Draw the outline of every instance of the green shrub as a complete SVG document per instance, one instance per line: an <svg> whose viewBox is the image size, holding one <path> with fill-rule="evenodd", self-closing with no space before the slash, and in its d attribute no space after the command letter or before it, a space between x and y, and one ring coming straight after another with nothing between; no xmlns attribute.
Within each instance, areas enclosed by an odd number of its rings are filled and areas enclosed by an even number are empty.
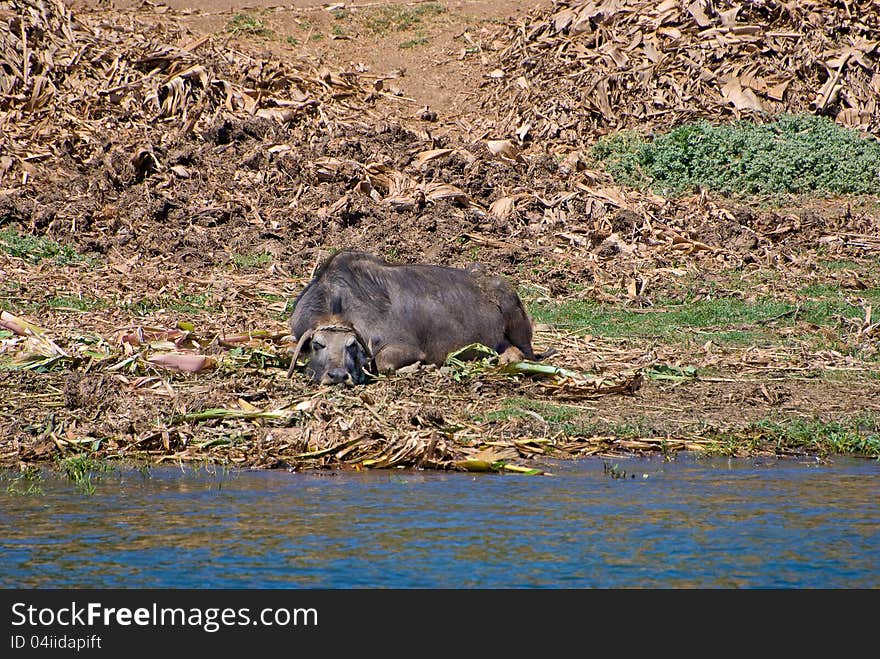
<svg viewBox="0 0 880 659"><path fill-rule="evenodd" d="M667 194L680 194L698 187L735 194L812 193L833 193L880 194L880 141L854 130L843 128L827 118L810 115L783 115L775 122L764 124L743 121L730 125L716 126L704 121L681 126L650 141L627 131L601 139L593 147L592 154L618 182Z"/></svg>

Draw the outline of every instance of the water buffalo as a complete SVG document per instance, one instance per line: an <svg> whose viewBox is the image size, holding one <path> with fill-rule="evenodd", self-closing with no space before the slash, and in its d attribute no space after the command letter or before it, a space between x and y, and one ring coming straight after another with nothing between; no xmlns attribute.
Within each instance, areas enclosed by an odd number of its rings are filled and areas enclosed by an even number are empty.
<svg viewBox="0 0 880 659"><path fill-rule="evenodd" d="M324 262L298 297L288 326L296 343L288 374L292 374L301 353L307 357L306 371L317 384L362 384L373 374L394 371L410 364L442 364L449 353L473 343L480 343L496 350L504 362L536 358L532 345L532 325L519 297L511 285L501 277L489 275L479 264L463 269L426 264L395 265L367 252L348 250L336 253Z"/></svg>

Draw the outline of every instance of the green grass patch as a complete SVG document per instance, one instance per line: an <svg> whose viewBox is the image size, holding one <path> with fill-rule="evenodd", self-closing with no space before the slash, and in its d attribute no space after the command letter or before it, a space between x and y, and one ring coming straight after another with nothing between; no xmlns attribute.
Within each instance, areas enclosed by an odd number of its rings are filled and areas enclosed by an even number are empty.
<svg viewBox="0 0 880 659"><path fill-rule="evenodd" d="M364 22L365 27L376 34L383 34L393 31L405 31L420 25L427 19L438 16L446 12L445 7L439 3L433 2L428 2L412 6L398 5L388 5L379 7L369 13Z"/></svg>
<svg viewBox="0 0 880 659"><path fill-rule="evenodd" d="M398 45L402 49L407 49L425 45L429 43L429 39L420 32L417 32L417 36L414 38L403 42Z"/></svg>
<svg viewBox="0 0 880 659"><path fill-rule="evenodd" d="M245 269L259 267L270 264L273 258L272 254L265 252L253 254L234 254L231 259L232 263L238 268Z"/></svg>
<svg viewBox="0 0 880 659"><path fill-rule="evenodd" d="M286 299L285 296L280 294L257 290L253 292L254 296L267 301L271 303L280 302Z"/></svg>
<svg viewBox="0 0 880 659"><path fill-rule="evenodd" d="M24 285L20 282L6 279L7 280L0 282L0 297L6 298L19 297L25 289Z"/></svg>
<svg viewBox="0 0 880 659"><path fill-rule="evenodd" d="M226 31L234 35L246 35L266 37L270 37L274 35L273 31L267 28L265 24L261 18L255 14L247 12L237 13L226 23Z"/></svg>
<svg viewBox="0 0 880 659"><path fill-rule="evenodd" d="M49 298L45 302L25 301L22 293L15 297L15 304L0 304L0 308L7 307L14 313L42 314L47 308L59 311L73 311L86 312L99 311L119 306L135 316L145 316L164 311L174 311L187 314L211 312L220 310L211 302L211 293L185 293L181 286L175 295L163 295L157 298L145 298L137 301L121 304L107 300L69 295L62 295ZM270 299L274 302L282 300L282 296L277 295ZM269 299L268 294L260 296ZM0 295L0 301L6 297Z"/></svg>
<svg viewBox="0 0 880 659"><path fill-rule="evenodd" d="M60 244L50 239L43 237L37 237L19 233L12 230L0 230L0 249L14 257L20 258L32 264L36 264L44 260L51 260L60 265L66 265L87 262L87 258L80 254L72 247Z"/></svg>
<svg viewBox="0 0 880 659"><path fill-rule="evenodd" d="M773 340L773 335L767 332L742 330L714 331L695 330L699 340L704 341L710 340L717 345L737 346L741 347L753 345L765 345L769 343Z"/></svg>
<svg viewBox="0 0 880 659"><path fill-rule="evenodd" d="M857 318L863 316L865 310L848 302L846 293L837 286L818 285L802 289L795 300L769 298L753 302L734 297L694 300L682 304L659 300L651 313L642 313L588 301L553 303L545 302L533 303L528 307L533 319L537 322L613 338L637 337L674 341L698 333L701 340L711 339L719 344L746 345L779 340L772 329L780 327L794 327L799 320L823 327L838 328L842 318ZM858 291L858 297L863 298L875 308L880 308L880 288Z"/></svg>
<svg viewBox="0 0 880 659"><path fill-rule="evenodd" d="M208 293L201 293L199 294L183 294L176 298L168 300L166 306L169 310L184 313L194 313L218 310L212 305L208 303L212 296Z"/></svg>
<svg viewBox="0 0 880 659"><path fill-rule="evenodd" d="M42 471L37 465L23 465L18 473L13 477L6 489L7 494L18 496L38 496L44 493L40 484L42 477Z"/></svg>
<svg viewBox="0 0 880 659"><path fill-rule="evenodd" d="M126 304L125 309L134 315L147 316L165 310L188 314L207 312L215 312L219 309L208 301L212 298L210 293L186 294L179 287L177 296L162 296L156 299L143 299L136 302Z"/></svg>
<svg viewBox="0 0 880 659"><path fill-rule="evenodd" d="M94 311L105 309L110 307L110 303L104 300L74 296L61 296L51 298L45 303L51 308L59 310L68 310L85 312Z"/></svg>
<svg viewBox="0 0 880 659"><path fill-rule="evenodd" d="M113 467L106 461L94 458L85 454L78 454L60 460L58 466L62 473L84 494L90 495L94 494L96 488L92 479L93 475L112 471Z"/></svg>
<svg viewBox="0 0 880 659"><path fill-rule="evenodd" d="M768 322L796 310L796 305L784 301L772 300L751 304L737 298L725 298L713 300L702 300L684 304L664 306L661 300L653 313L640 313L591 302L536 303L531 306L530 311L535 321L609 337L652 337L665 340L677 339L682 331L696 329L729 332L732 326L749 325Z"/></svg>
<svg viewBox="0 0 880 659"><path fill-rule="evenodd" d="M857 131L841 127L829 119L811 115L783 115L775 122L764 124L742 121L729 125L713 125L706 121L684 125L651 140L631 132L621 132L599 140L592 148L592 157L601 162L617 182L640 188L649 188L661 194L681 194L699 187L734 194L798 194L821 193L846 194L880 194L880 141Z"/></svg>
<svg viewBox="0 0 880 659"><path fill-rule="evenodd" d="M836 284L815 284L803 288L798 291L798 295L810 299L816 299L830 302L837 301L845 303L845 297L855 297L864 298L870 303L875 306L880 303L880 288L869 288L862 290L854 291L842 288Z"/></svg>
<svg viewBox="0 0 880 659"><path fill-rule="evenodd" d="M734 455L746 445L753 449L773 447L779 452L789 452L793 451L826 455L839 454L857 455L880 459L880 416L875 413L864 413L842 421L829 421L797 419L785 421L764 420L750 424L734 436L723 436L719 438L721 443L715 453Z"/></svg>
<svg viewBox="0 0 880 659"><path fill-rule="evenodd" d="M845 260L832 260L819 263L831 271L858 270L861 268L861 264L855 261Z"/></svg>

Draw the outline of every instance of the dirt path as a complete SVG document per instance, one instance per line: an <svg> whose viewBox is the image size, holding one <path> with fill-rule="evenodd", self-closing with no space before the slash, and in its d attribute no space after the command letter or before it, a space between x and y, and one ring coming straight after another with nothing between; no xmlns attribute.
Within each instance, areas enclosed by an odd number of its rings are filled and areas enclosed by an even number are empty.
<svg viewBox="0 0 880 659"><path fill-rule="evenodd" d="M458 0L441 3L407 1L324 3L302 0L282 3L270 0L169 0L161 4L173 9L178 18L196 33L223 35L234 17L244 15L258 17L267 34L246 33L229 41L248 50L263 49L281 60L313 56L333 66L355 69L366 78L386 80L399 101L385 110L389 114L409 121L420 116L425 108L438 114L439 125L454 125L459 115L473 113L473 98L482 78L493 70L488 67L492 52L504 46L501 42L492 43L502 22L524 17L531 9L551 7L551 0ZM389 12L386 26L380 19L365 24L365 18L392 6L412 13L431 6L442 6L442 14L429 14L416 25L405 27L405 21L395 21L395 12ZM91 0L79 0L70 4L84 11L105 11L108 3ZM125 12L136 11L141 2L116 0L110 4Z"/></svg>

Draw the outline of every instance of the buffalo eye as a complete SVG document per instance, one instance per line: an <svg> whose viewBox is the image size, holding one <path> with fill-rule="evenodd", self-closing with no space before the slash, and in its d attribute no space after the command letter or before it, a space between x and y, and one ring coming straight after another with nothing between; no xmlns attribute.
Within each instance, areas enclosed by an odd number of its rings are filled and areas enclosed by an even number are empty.
<svg viewBox="0 0 880 659"><path fill-rule="evenodd" d="M319 339L312 339L311 343L313 351L314 350L320 350L325 348L326 346L324 342Z"/></svg>
<svg viewBox="0 0 880 659"><path fill-rule="evenodd" d="M354 337L349 337L346 342L346 346L347 348L351 348L355 346L356 344L356 338Z"/></svg>

